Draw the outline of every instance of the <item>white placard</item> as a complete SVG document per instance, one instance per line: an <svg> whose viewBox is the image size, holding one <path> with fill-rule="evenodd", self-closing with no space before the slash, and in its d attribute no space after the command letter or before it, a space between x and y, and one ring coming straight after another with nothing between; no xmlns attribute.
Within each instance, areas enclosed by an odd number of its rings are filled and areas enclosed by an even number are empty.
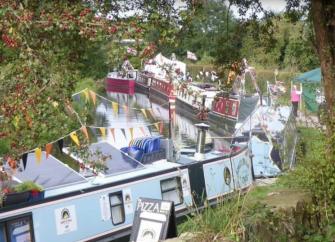
<svg viewBox="0 0 335 242"><path fill-rule="evenodd" d="M68 233L77 230L77 219L76 217L75 206L73 205L65 207L56 209L55 212L55 217L57 230L57 234L60 235Z"/></svg>
<svg viewBox="0 0 335 242"><path fill-rule="evenodd" d="M183 197L186 197L191 196L191 192L190 185L189 177L187 173L185 173L182 175L181 184L182 182L182 187Z"/></svg>
<svg viewBox="0 0 335 242"><path fill-rule="evenodd" d="M133 202L131 191L131 189L129 188L123 190L123 198L124 202L125 212L126 216L128 214L132 214L134 213Z"/></svg>
<svg viewBox="0 0 335 242"><path fill-rule="evenodd" d="M101 217L103 221L107 221L110 220L111 217L111 213L109 199L108 195L103 195L101 196L100 197L100 205Z"/></svg>
<svg viewBox="0 0 335 242"><path fill-rule="evenodd" d="M162 227L162 223L151 221L146 220L142 220L139 229L138 236L136 240L136 242L158 242L159 240L160 234Z"/></svg>

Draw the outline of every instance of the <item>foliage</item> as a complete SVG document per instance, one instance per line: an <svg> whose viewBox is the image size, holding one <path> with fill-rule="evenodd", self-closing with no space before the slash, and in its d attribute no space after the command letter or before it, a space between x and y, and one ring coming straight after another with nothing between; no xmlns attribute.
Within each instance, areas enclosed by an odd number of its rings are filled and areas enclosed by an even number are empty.
<svg viewBox="0 0 335 242"><path fill-rule="evenodd" d="M23 182L15 186L15 192L19 192L32 191L41 191L44 189L39 185L37 184L32 181L25 181L27 182Z"/></svg>

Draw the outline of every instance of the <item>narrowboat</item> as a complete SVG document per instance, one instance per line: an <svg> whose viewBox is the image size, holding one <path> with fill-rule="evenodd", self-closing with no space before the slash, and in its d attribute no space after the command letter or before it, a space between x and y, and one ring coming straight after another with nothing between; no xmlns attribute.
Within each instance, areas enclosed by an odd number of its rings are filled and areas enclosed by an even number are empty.
<svg viewBox="0 0 335 242"><path fill-rule="evenodd" d="M117 71L109 72L107 76L105 81L106 85L106 90L110 92L121 93L123 93L133 95L135 91L135 85L136 75L137 73L132 66L128 60L126 60L123 64L121 70L122 71Z"/></svg>
<svg viewBox="0 0 335 242"><path fill-rule="evenodd" d="M204 143L208 126L200 123L195 154L168 155L171 148L167 139L160 137L148 137L138 138L129 146L119 149L104 141L92 144L89 149L107 157L105 169L100 170L98 175L92 176L91 167L84 167L80 171L76 171L66 165L55 156L43 152L41 162L37 161L34 153L28 154L25 169L22 164L13 177L16 182L33 181L44 187L44 195L38 199L22 201L17 203L7 204L0 208L0 240L6 242L12 241L59 242L86 241L110 241L129 236L131 230L137 198L143 197L173 201L177 217L183 216L196 208L201 208L206 202L215 203L219 197L247 188L253 184L252 162L247 144L235 144L229 152L210 151L205 152ZM83 162L82 157L71 149L63 148L63 152L79 162Z"/></svg>

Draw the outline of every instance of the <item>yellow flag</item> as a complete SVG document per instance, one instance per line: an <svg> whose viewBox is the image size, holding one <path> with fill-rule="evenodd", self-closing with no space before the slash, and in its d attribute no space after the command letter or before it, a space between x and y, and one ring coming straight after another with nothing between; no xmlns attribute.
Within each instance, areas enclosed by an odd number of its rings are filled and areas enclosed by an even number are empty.
<svg viewBox="0 0 335 242"><path fill-rule="evenodd" d="M96 93L90 90L89 89L89 93L93 102L94 105L96 105Z"/></svg>
<svg viewBox="0 0 335 242"><path fill-rule="evenodd" d="M134 128L129 128L131 139L132 141L134 137Z"/></svg>
<svg viewBox="0 0 335 242"><path fill-rule="evenodd" d="M86 102L90 101L89 100L89 94L88 89L86 89L83 91L85 98Z"/></svg>
<svg viewBox="0 0 335 242"><path fill-rule="evenodd" d="M154 123L154 125L158 131L159 133L160 129L160 124L159 126L160 122L156 122L158 123Z"/></svg>
<svg viewBox="0 0 335 242"><path fill-rule="evenodd" d="M82 125L81 130L85 136L87 140L88 141L89 141L89 137L87 129L84 125L83 127Z"/></svg>
<svg viewBox="0 0 335 242"><path fill-rule="evenodd" d="M112 102L112 107L115 115L119 114L118 113L118 103L114 102Z"/></svg>
<svg viewBox="0 0 335 242"><path fill-rule="evenodd" d="M75 131L71 133L70 132L70 136L74 143L78 146L80 146L80 143L77 135Z"/></svg>
<svg viewBox="0 0 335 242"><path fill-rule="evenodd" d="M149 112L152 117L156 117L154 115L154 113L152 109L147 109L148 113Z"/></svg>
<svg viewBox="0 0 335 242"><path fill-rule="evenodd" d="M40 164L42 156L42 152L41 148L36 148L35 151L35 155L37 164Z"/></svg>
<svg viewBox="0 0 335 242"><path fill-rule="evenodd" d="M147 118L147 114L145 109L141 109L141 111L145 117L146 118Z"/></svg>
<svg viewBox="0 0 335 242"><path fill-rule="evenodd" d="M99 128L103 139L107 138L106 137L106 128L102 127Z"/></svg>

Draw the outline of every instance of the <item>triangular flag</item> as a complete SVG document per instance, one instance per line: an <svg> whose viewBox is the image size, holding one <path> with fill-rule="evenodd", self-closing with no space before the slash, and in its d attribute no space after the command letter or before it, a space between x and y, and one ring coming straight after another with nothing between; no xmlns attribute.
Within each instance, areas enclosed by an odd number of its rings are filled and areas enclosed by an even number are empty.
<svg viewBox="0 0 335 242"><path fill-rule="evenodd" d="M127 138L126 134L125 129L121 128L121 130L125 138L126 140Z"/></svg>
<svg viewBox="0 0 335 242"><path fill-rule="evenodd" d="M160 122L160 128L159 126L160 129L159 130L160 134L163 134L164 127L164 123L162 122Z"/></svg>
<svg viewBox="0 0 335 242"><path fill-rule="evenodd" d="M124 111L127 115L128 113L128 106L124 105L123 106Z"/></svg>
<svg viewBox="0 0 335 242"><path fill-rule="evenodd" d="M148 129L151 137L152 134L152 127L150 126L148 126Z"/></svg>
<svg viewBox="0 0 335 242"><path fill-rule="evenodd" d="M106 137L106 128L102 127L99 128L103 139L107 138Z"/></svg>
<svg viewBox="0 0 335 242"><path fill-rule="evenodd" d="M41 148L36 148L35 151L36 162L39 164L40 164L42 157L42 152Z"/></svg>
<svg viewBox="0 0 335 242"><path fill-rule="evenodd" d="M53 144L52 143L48 143L48 145L47 143L45 147L46 155L46 159L48 159L48 157L52 150L53 146Z"/></svg>
<svg viewBox="0 0 335 242"><path fill-rule="evenodd" d="M84 125L83 127L82 125L81 130L85 136L87 140L88 141L89 141L89 137L87 129Z"/></svg>
<svg viewBox="0 0 335 242"><path fill-rule="evenodd" d="M148 113L149 112L152 117L156 117L154 115L154 113L152 109L147 109Z"/></svg>
<svg viewBox="0 0 335 242"><path fill-rule="evenodd" d="M161 122L156 122L158 123L154 123L154 125L159 133L160 129L159 123Z"/></svg>
<svg viewBox="0 0 335 242"><path fill-rule="evenodd" d="M129 128L130 136L131 136L131 140L133 140L134 136L134 128Z"/></svg>
<svg viewBox="0 0 335 242"><path fill-rule="evenodd" d="M140 130L142 133L144 137L146 135L144 127L140 127Z"/></svg>
<svg viewBox="0 0 335 242"><path fill-rule="evenodd" d="M145 109L141 109L141 111L145 117L146 118L147 118L147 114Z"/></svg>
<svg viewBox="0 0 335 242"><path fill-rule="evenodd" d="M96 105L96 93L90 90L89 89L89 93L93 102L94 105Z"/></svg>
<svg viewBox="0 0 335 242"><path fill-rule="evenodd" d="M83 92L85 97L85 101L88 102L89 100L89 94L88 89L85 89Z"/></svg>
<svg viewBox="0 0 335 242"><path fill-rule="evenodd" d="M77 135L75 131L71 133L70 132L70 136L74 143L78 146L80 146L80 143Z"/></svg>
<svg viewBox="0 0 335 242"><path fill-rule="evenodd" d="M112 106L114 114L117 115L118 113L118 103L114 102L112 102Z"/></svg>
<svg viewBox="0 0 335 242"><path fill-rule="evenodd" d="M27 162L28 154L29 153L26 153L22 155L22 159L23 165L24 170L25 170Z"/></svg>
<svg viewBox="0 0 335 242"><path fill-rule="evenodd" d="M114 142L116 142L115 135L115 130L116 129L112 128L110 130L114 140Z"/></svg>
<svg viewBox="0 0 335 242"><path fill-rule="evenodd" d="M62 139L58 140L57 142L61 155L63 152L62 150L64 145L64 140Z"/></svg>

